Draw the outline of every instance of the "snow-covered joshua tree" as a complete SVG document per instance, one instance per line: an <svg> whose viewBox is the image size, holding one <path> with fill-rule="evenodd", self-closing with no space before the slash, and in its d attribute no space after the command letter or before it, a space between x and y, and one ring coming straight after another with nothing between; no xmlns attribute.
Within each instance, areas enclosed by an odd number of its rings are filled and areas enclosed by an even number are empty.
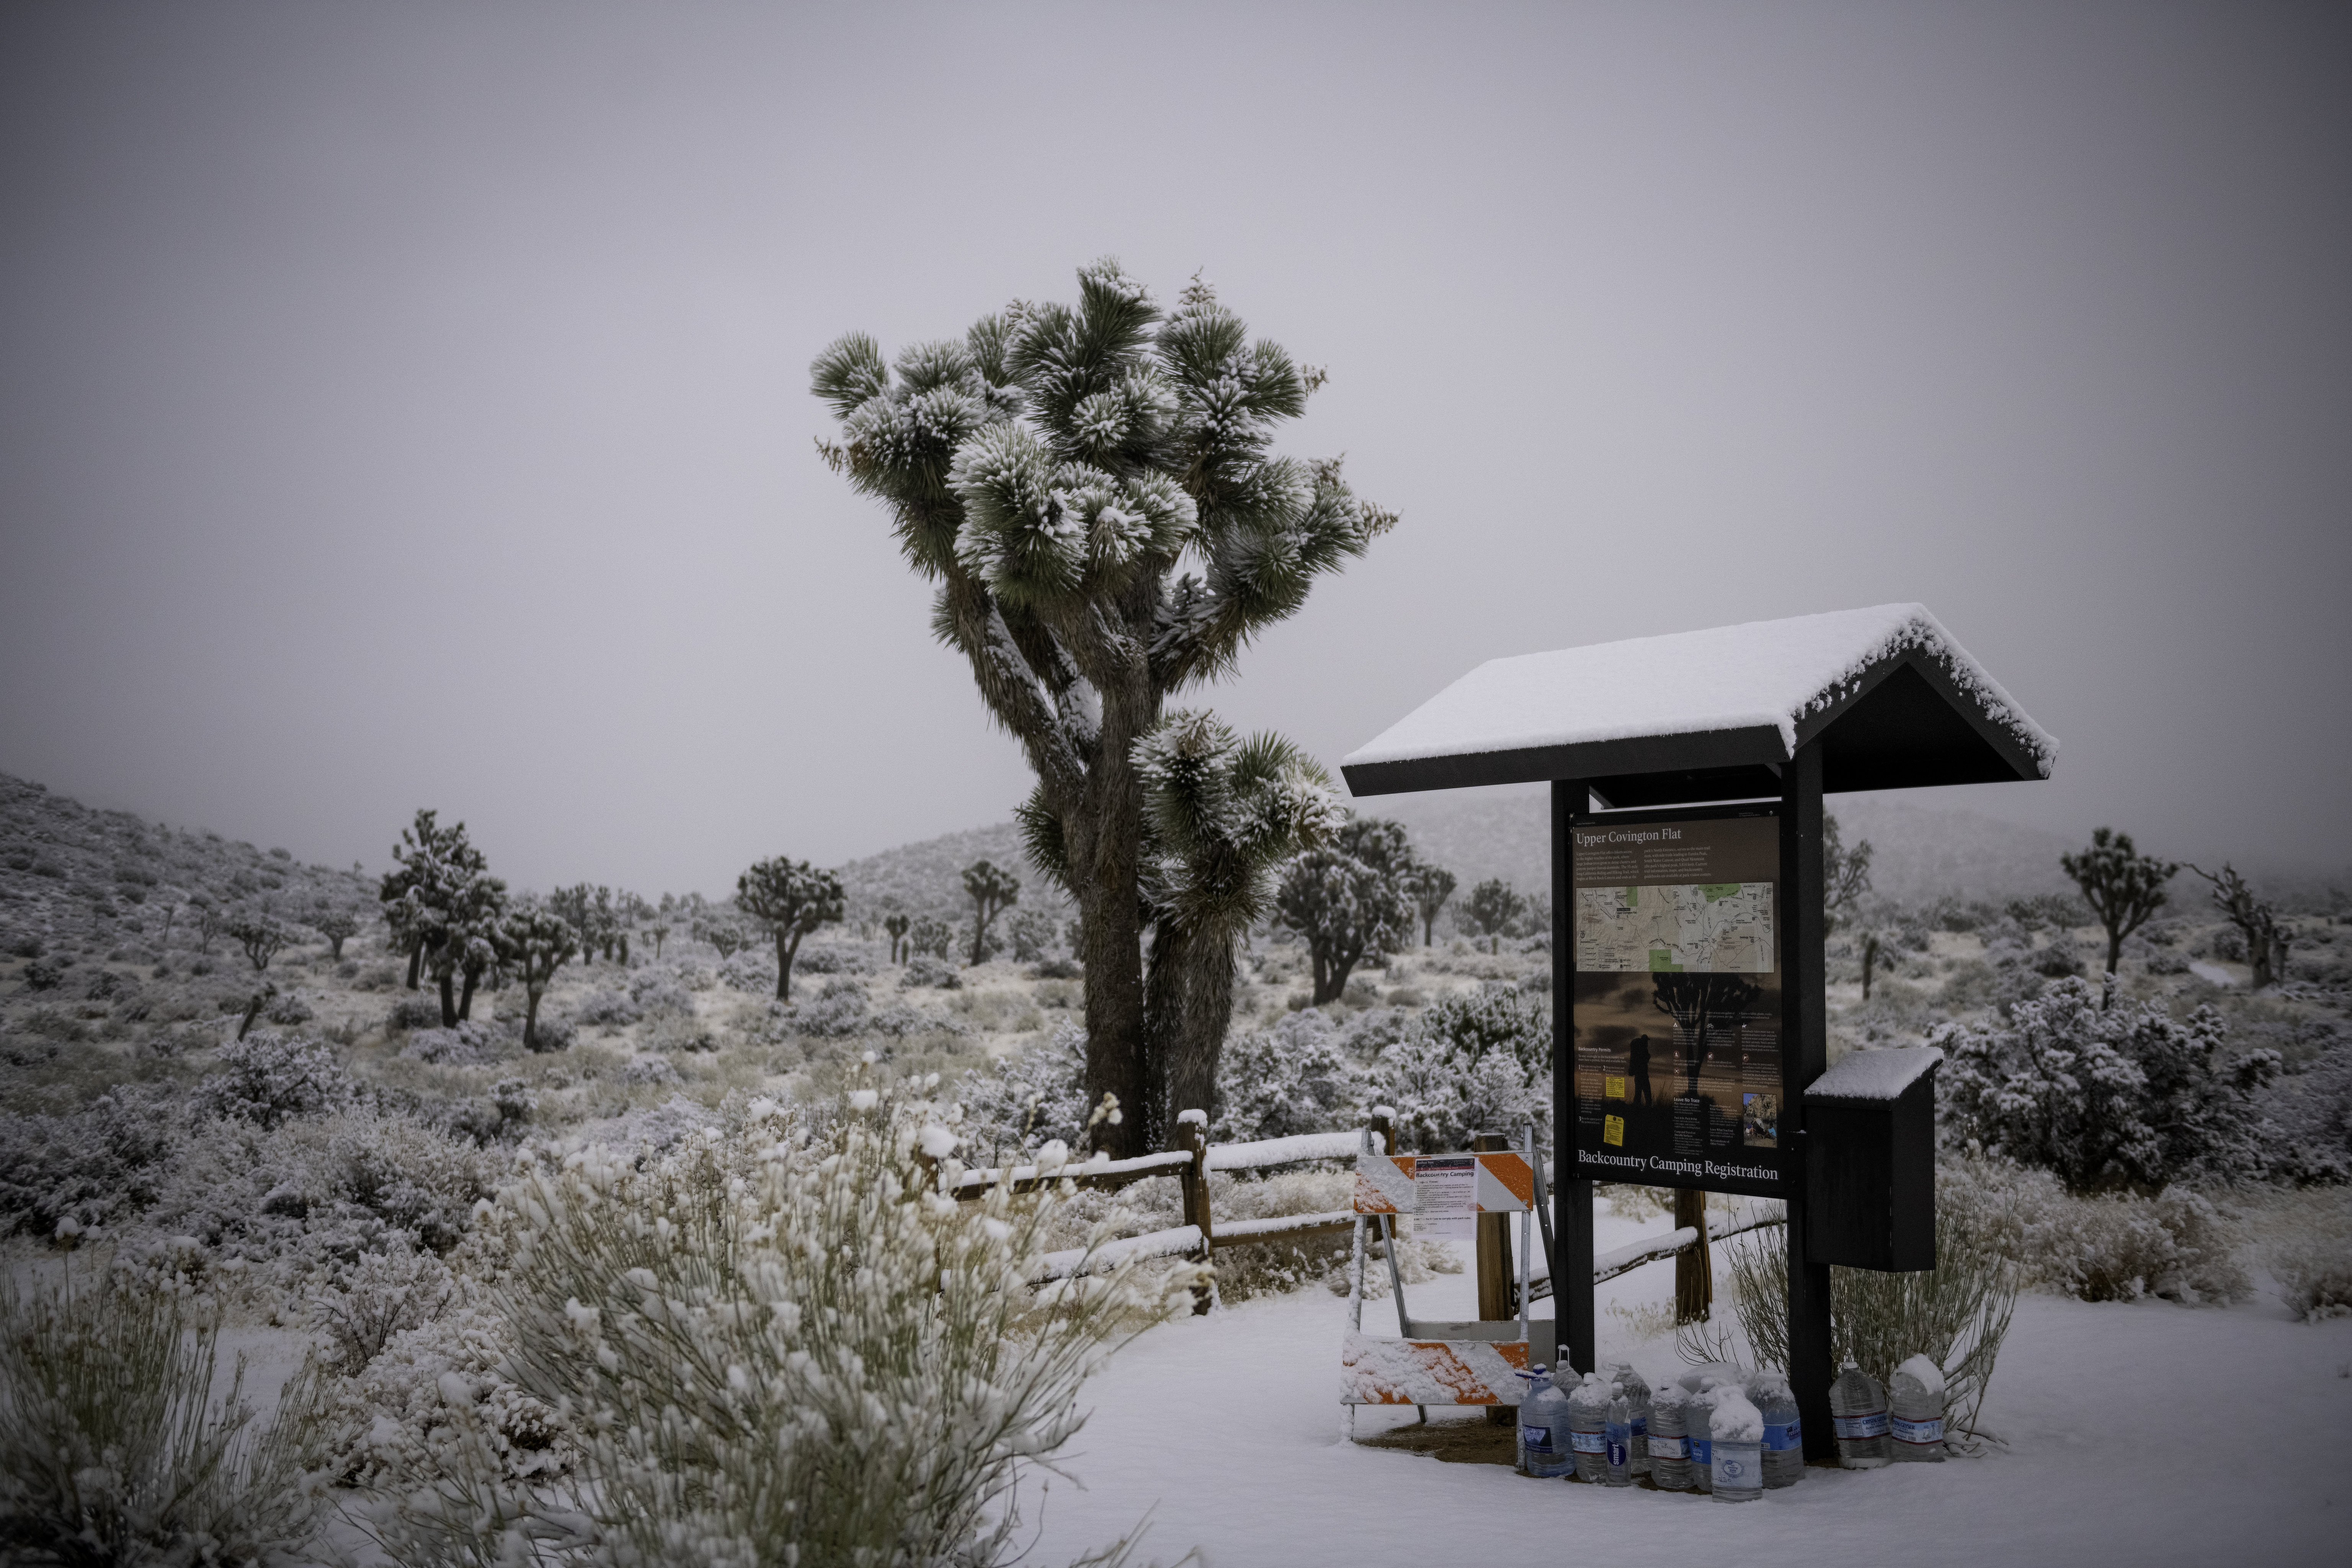
<svg viewBox="0 0 2352 1568"><path fill-rule="evenodd" d="M1038 782L1022 814L1035 864L1057 868L1081 912L1089 1095L1143 1104L1150 1068L1142 951L1145 803L1135 748L1158 727L1171 695L1231 668L1249 637L1299 609L1315 577L1359 554L1396 519L1349 492L1336 460L1307 463L1269 451L1274 426L1299 415L1320 373L1304 373L1277 344L1250 341L1245 324L1196 279L1165 313L1146 288L1108 259L1080 269L1076 305L1017 303L976 323L961 340L916 344L887 366L875 340L855 333L831 345L812 365L813 388L842 421L842 441L822 448L831 466L887 506L909 563L939 585L932 630L965 657L989 712L1020 742ZM1102 1129L1123 1153L1150 1135L1138 1117Z"/></svg>

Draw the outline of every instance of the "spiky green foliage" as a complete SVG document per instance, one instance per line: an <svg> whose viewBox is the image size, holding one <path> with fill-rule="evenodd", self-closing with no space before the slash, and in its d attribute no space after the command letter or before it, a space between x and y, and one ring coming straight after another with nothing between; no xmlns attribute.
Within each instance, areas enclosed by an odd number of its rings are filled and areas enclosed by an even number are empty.
<svg viewBox="0 0 2352 1568"><path fill-rule="evenodd" d="M1150 1088L1148 1119L1163 1127L1176 1111L1195 1108L1215 1115L1219 1063L1230 1015L1237 942L1266 912L1276 873L1297 855L1331 841L1346 818L1323 771L1282 737L1264 733L1243 741L1208 712L1174 713L1137 747L1137 763L1145 791L1149 848L1144 885L1154 913L1153 963L1149 979Z"/></svg>
<svg viewBox="0 0 2352 1568"><path fill-rule="evenodd" d="M1166 312L1141 284L1105 259L1080 270L1076 303L1016 304L975 324L962 341L917 344L888 364L874 339L855 333L834 343L812 365L813 390L841 420L841 440L823 452L857 489L884 502L910 565L938 585L933 630L965 657L990 714L1020 742L1039 782L1020 815L1034 863L1068 888L1080 907L1086 978L1089 1094L1136 1106L1151 1098L1142 953L1145 794L1134 748L1159 725L1171 694L1229 668L1250 637L1300 607L1315 578L1360 553L1395 518L1352 495L1336 460L1306 463L1271 451L1275 426L1302 413L1309 384L1285 350L1259 340L1197 279ZM1150 1131L1144 1118L1128 1118L1116 1138L1129 1152Z"/></svg>

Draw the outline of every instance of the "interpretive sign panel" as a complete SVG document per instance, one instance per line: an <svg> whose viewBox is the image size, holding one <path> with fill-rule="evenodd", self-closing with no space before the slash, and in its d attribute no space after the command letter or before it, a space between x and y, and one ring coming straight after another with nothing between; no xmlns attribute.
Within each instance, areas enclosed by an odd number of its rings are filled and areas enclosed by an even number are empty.
<svg viewBox="0 0 2352 1568"><path fill-rule="evenodd" d="M1581 1178L1783 1195L1780 912L1781 900L1778 815L1769 806L1613 814L1578 820L1571 827L1572 947L1571 1027L1576 1174Z"/></svg>

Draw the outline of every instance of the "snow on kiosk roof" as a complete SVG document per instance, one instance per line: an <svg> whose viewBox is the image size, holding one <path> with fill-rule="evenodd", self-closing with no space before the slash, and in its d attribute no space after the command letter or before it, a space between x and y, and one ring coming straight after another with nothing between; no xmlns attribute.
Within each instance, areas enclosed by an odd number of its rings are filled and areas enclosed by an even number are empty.
<svg viewBox="0 0 2352 1568"><path fill-rule="evenodd" d="M1820 741L1825 793L2047 778L2058 747L1920 604L1898 604L1639 638L1491 660L1471 671L1343 761L1341 772L1354 795L1572 778L1584 780L1609 805L1623 807L1779 796L1781 767L1805 744Z"/></svg>

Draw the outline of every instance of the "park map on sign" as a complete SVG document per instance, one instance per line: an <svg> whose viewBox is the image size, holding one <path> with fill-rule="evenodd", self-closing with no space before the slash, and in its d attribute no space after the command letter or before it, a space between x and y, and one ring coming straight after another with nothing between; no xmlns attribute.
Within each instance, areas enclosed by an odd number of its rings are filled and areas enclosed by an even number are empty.
<svg viewBox="0 0 2352 1568"><path fill-rule="evenodd" d="M1745 882L1578 889L1576 946L1578 969L1586 973L1681 972L1765 973L1775 969L1771 882Z"/></svg>

